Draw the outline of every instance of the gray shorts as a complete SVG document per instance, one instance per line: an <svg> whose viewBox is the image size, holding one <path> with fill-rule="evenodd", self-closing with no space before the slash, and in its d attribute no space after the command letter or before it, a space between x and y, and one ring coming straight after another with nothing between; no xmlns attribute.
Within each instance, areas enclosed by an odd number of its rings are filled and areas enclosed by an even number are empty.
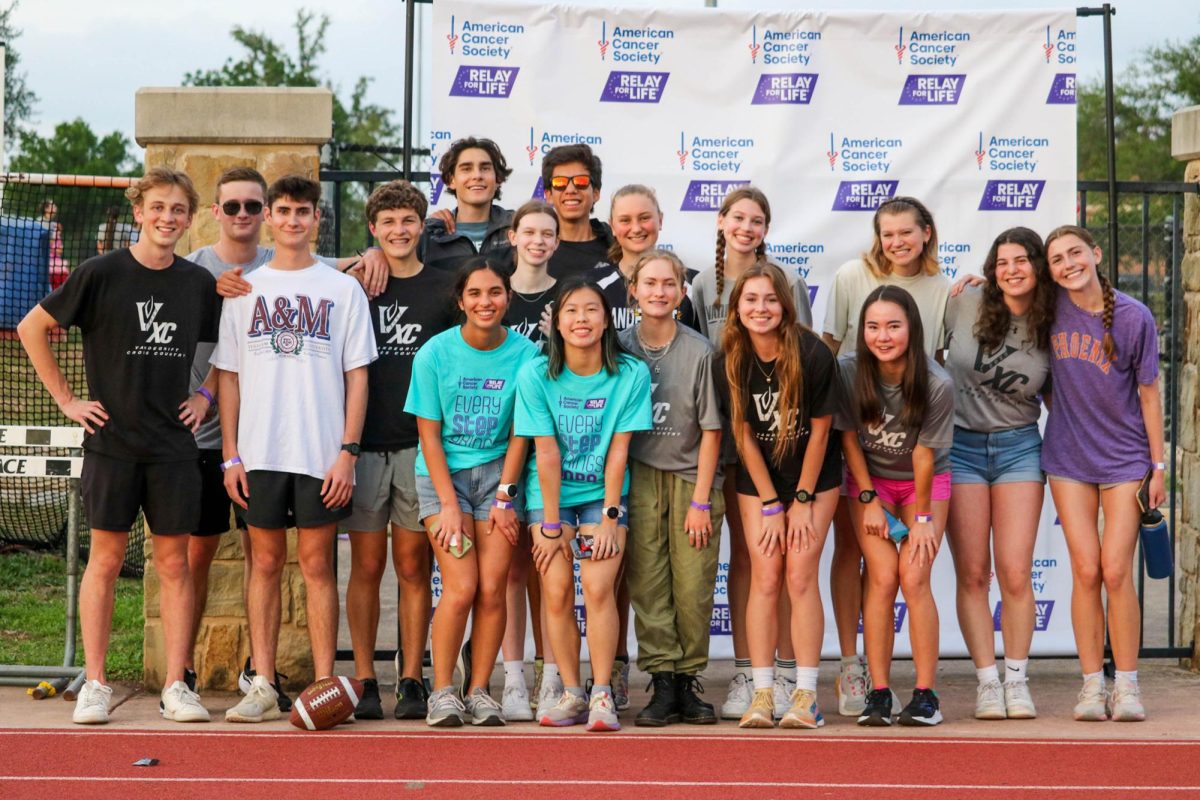
<svg viewBox="0 0 1200 800"><path fill-rule="evenodd" d="M390 452L361 452L355 467L355 485L352 497L352 514L341 526L347 530L373 532L387 530L389 522L407 530L422 531L414 467L417 449L413 447Z"/></svg>
<svg viewBox="0 0 1200 800"><path fill-rule="evenodd" d="M460 507L463 513L479 521L487 521L499 485L505 457L501 457L472 468L460 470L450 473ZM431 478L417 475L416 484L420 507L419 515L422 520L441 512L441 503ZM514 508L519 519L524 519L523 493L519 490L514 502Z"/></svg>

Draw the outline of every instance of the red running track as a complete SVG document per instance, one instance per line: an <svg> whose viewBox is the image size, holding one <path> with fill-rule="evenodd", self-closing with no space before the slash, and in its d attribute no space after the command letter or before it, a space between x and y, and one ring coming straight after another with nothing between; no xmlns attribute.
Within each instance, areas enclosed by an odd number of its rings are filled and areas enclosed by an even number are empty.
<svg viewBox="0 0 1200 800"><path fill-rule="evenodd" d="M408 732L362 733L341 730L329 733L225 731L212 726L177 732L100 730L0 730L0 796L6 800L25 798L102 798L106 800L314 797L363 799L377 797L466 798L651 798L655 800L799 797L928 800L1007 798L1200 798L1200 741L1092 741L862 737L828 737L777 732L773 735L635 733L585 734L580 731ZM144 756L160 759L158 767L138 768L131 763Z"/></svg>

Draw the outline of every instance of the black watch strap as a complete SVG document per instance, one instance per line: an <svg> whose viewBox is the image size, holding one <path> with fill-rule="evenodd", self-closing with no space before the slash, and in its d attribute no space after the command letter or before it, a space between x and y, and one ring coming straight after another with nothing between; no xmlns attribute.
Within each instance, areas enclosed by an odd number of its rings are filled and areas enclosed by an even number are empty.
<svg viewBox="0 0 1200 800"><path fill-rule="evenodd" d="M867 489L860 491L858 498L860 502L865 504L870 502L877 497L877 492L873 489Z"/></svg>
<svg viewBox="0 0 1200 800"><path fill-rule="evenodd" d="M349 453L353 456L358 457L361 453L361 447L359 443L355 442L343 443L340 449Z"/></svg>
<svg viewBox="0 0 1200 800"><path fill-rule="evenodd" d="M815 494L803 489L798 489L795 494L795 500L801 503L814 503L816 498Z"/></svg>

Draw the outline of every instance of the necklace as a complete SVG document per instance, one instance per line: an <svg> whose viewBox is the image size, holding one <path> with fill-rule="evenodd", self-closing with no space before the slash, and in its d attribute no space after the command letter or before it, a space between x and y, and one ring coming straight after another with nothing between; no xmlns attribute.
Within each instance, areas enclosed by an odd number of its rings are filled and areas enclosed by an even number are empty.
<svg viewBox="0 0 1200 800"><path fill-rule="evenodd" d="M519 292L514 289L514 293L521 297L526 302L531 304L536 303L542 299L554 286L556 284L553 284L537 294L529 293L530 294Z"/></svg>
<svg viewBox="0 0 1200 800"><path fill-rule="evenodd" d="M772 362L772 366L769 372L762 367L762 362L758 357L756 353L754 356L754 362L759 371L763 376L769 388L770 387L777 367L777 359Z"/></svg>
<svg viewBox="0 0 1200 800"><path fill-rule="evenodd" d="M641 334L641 325L639 322L635 327L635 334L639 344L642 349L648 364L651 367L654 374L660 374L660 363L667 355L677 337L678 331L677 327L670 341L659 347L653 348L646 343Z"/></svg>

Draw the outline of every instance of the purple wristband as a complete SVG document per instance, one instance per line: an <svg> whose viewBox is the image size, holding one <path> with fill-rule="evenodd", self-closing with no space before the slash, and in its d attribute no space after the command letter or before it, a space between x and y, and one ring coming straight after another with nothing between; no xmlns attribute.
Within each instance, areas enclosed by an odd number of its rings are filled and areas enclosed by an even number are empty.
<svg viewBox="0 0 1200 800"><path fill-rule="evenodd" d="M561 522L543 522L542 525L543 530L561 530L562 525Z"/></svg>
<svg viewBox="0 0 1200 800"><path fill-rule="evenodd" d="M510 501L504 501L497 499L493 499L493 507L498 509L505 510L512 509L515 505Z"/></svg>
<svg viewBox="0 0 1200 800"><path fill-rule="evenodd" d="M215 399L211 393L203 386L201 386L196 389L196 393L197 393L204 397L208 401L210 408L215 405Z"/></svg>
<svg viewBox="0 0 1200 800"><path fill-rule="evenodd" d="M690 507L697 510L704 511L711 511L711 503L699 503L693 500L690 503Z"/></svg>
<svg viewBox="0 0 1200 800"><path fill-rule="evenodd" d="M765 517L778 515L784 511L784 507L781 502L768 508L764 508L761 515Z"/></svg>
<svg viewBox="0 0 1200 800"><path fill-rule="evenodd" d="M220 470L222 473L233 466L242 463L240 456L234 456L234 457L220 464Z"/></svg>

